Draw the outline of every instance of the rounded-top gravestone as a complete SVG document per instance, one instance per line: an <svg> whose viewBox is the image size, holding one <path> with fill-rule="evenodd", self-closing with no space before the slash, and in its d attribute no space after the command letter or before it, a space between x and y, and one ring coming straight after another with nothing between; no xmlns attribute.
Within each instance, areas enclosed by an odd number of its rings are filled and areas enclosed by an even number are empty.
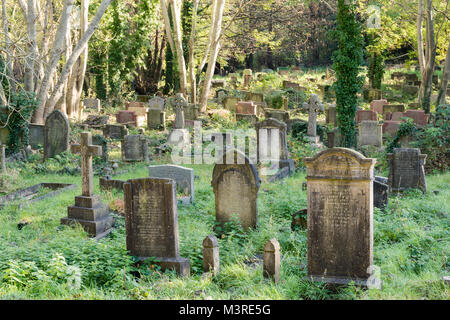
<svg viewBox="0 0 450 320"><path fill-rule="evenodd" d="M53 158L58 154L68 150L69 146L69 134L70 130L68 118L62 112L58 110L54 110L46 119L44 130L44 159Z"/></svg>

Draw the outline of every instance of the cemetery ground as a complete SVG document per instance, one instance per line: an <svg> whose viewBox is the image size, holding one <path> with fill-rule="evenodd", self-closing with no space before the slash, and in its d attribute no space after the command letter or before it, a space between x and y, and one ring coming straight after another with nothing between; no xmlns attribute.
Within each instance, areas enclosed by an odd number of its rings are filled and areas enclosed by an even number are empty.
<svg viewBox="0 0 450 320"><path fill-rule="evenodd" d="M374 260L383 284L381 289L362 289L353 285L337 288L321 283L307 282L307 229L302 227L291 228L293 214L307 207L307 193L302 188L306 173L302 158L316 154L318 149L307 144L301 135L294 137L292 132L288 136L288 145L291 158L296 162L296 172L283 180L271 183L263 182L258 192L258 224L256 229L243 230L237 221L225 224L224 228L215 232L219 240L220 260L220 271L216 276L202 274L202 240L212 233L216 223L214 194L211 184L213 165L182 165L194 169L195 178L195 203L191 205L178 205L180 256L191 259L191 275L185 279L172 272L163 273L149 260L137 269L134 258L127 253L124 214L123 191L100 191L98 178L103 164L99 157L94 160L95 171L94 190L111 209L116 220L113 230L106 238L96 241L88 237L81 227L73 228L61 225L60 219L67 216L67 207L73 205L74 197L81 194L81 177L78 169L80 156L65 152L43 163L41 151L31 156L29 162L8 163L8 170L1 178L4 194L44 182L78 184L76 188L28 205L22 200L3 207L0 212L0 299L259 299L291 299L295 300L340 299L448 299L449 289L442 277L448 275L450 267L448 262L449 244L448 234L450 201L450 172L432 171L426 177L428 191L424 194L419 190L409 190L401 194L390 194L388 207L384 211L374 208L373 244ZM264 244L275 237L281 245L281 268L280 281L276 284L263 277L262 260ZM121 164L113 179L125 180L148 176L148 163ZM307 94L317 92L324 70L320 69L308 73L294 74L296 81L305 86ZM208 125L218 130L236 128L228 113L213 104L208 109L215 111ZM275 87L281 87L283 78L276 74L267 74L250 89L263 92ZM367 156L377 158L375 174L388 177L388 170L385 152L369 150ZM156 144L150 143L151 165L170 163L169 154L158 156L154 154ZM393 88L390 92L390 100L405 103L413 102L413 98L399 94L399 90ZM120 143L110 141L109 160L120 159ZM162 133L145 130L151 141L165 140ZM307 120L308 116L294 107L290 109L295 118ZM72 125L72 138L78 141L81 130ZM117 109L106 106L105 113L113 114ZM321 113L318 124L323 124L325 116ZM236 126L246 129L250 124L244 123ZM137 134L139 130L132 128L129 133Z"/></svg>

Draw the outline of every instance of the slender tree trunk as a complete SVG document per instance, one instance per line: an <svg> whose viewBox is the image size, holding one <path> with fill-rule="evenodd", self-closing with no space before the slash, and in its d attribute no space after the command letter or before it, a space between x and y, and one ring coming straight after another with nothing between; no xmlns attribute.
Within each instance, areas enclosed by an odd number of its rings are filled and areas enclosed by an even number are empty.
<svg viewBox="0 0 450 320"><path fill-rule="evenodd" d="M6 0L2 0L2 11L3 27L5 36L6 58L6 69L9 75L9 83L10 89L13 93L14 92L16 91L16 87L13 70L13 65L12 52L11 41L9 37L9 24L7 16L6 7ZM3 86L2 88L3 94L4 96Z"/></svg>
<svg viewBox="0 0 450 320"><path fill-rule="evenodd" d="M215 14L213 29L213 41L211 45L210 56L209 55L208 67L206 73L200 100L200 112L206 112L207 102L209 94L211 83L214 73L217 58L220 47L221 26L222 22L224 5L226 0L217 0Z"/></svg>
<svg viewBox="0 0 450 320"><path fill-rule="evenodd" d="M422 73L424 72L425 64L424 50L423 41L423 0L418 0L418 6L417 27L417 42L418 56L418 60L421 74Z"/></svg>
<svg viewBox="0 0 450 320"><path fill-rule="evenodd" d="M197 102L197 92L195 72L195 60L194 56L195 38L196 31L197 15L199 0L194 0L194 6L192 14L192 21L191 32L189 42L189 61L188 65L190 86L191 98L191 103L196 104Z"/></svg>
<svg viewBox="0 0 450 320"><path fill-rule="evenodd" d="M438 105L445 104L446 94L449 80L450 76L450 41L449 43L446 56L446 57L444 69L440 86L440 89L438 97Z"/></svg>
<svg viewBox="0 0 450 320"><path fill-rule="evenodd" d="M176 56L178 64L179 73L180 81L180 92L186 95L187 91L186 63L185 63L183 47L182 40L181 30L180 7L177 0L173 0L173 5L171 6L172 10L173 24L175 39Z"/></svg>
<svg viewBox="0 0 450 320"><path fill-rule="evenodd" d="M54 108L56 103L62 95L63 90L63 86L69 74L70 70L79 57L83 52L88 42L92 35L98 27L100 21L102 17L109 5L113 0L102 0L100 5L95 16L92 20L87 29L85 33L76 46L67 61L60 75L57 83L50 98L46 107L44 111L44 119Z"/></svg>
<svg viewBox="0 0 450 320"><path fill-rule="evenodd" d="M28 0L25 14L27 26L28 40L28 47L27 56L25 60L25 79L24 84L25 90L30 92L34 91L35 64L36 58L38 54L37 50L36 29L36 21L37 17L36 12L36 0Z"/></svg>
<svg viewBox="0 0 450 320"><path fill-rule="evenodd" d="M215 15L217 4L217 0L213 0L213 5L211 17L211 27L209 35L209 37L206 49L202 60L198 67L197 73L199 77L200 76L202 71L205 66L208 59L208 56L210 52L211 45L213 41L213 27L215 24ZM199 81L199 85L200 87L200 83Z"/></svg>

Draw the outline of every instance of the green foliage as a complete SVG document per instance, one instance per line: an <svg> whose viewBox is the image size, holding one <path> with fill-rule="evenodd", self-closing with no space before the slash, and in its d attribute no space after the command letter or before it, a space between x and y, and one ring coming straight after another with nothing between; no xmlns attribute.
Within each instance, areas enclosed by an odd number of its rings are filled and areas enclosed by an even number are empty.
<svg viewBox="0 0 450 320"><path fill-rule="evenodd" d="M361 90L363 83L363 77L359 75L363 58L363 46L364 42L361 32L361 23L357 21L355 5L351 3L347 5L345 0L338 0L337 28L335 33L338 43L338 48L333 55L333 69L335 70L337 81L333 84L336 94L337 121L341 136L341 145L344 147L354 147L356 144L355 134L356 128L355 118L357 105L357 93Z"/></svg>
<svg viewBox="0 0 450 320"><path fill-rule="evenodd" d="M391 153L393 152L394 148L399 148L399 142L402 137L410 136L416 139L418 130L412 119L408 118L405 122L401 122L399 128L391 142L389 143L386 149L386 152Z"/></svg>
<svg viewBox="0 0 450 320"><path fill-rule="evenodd" d="M10 102L8 106L0 106L0 123L2 127L6 126L9 130L9 136L8 153L12 153L17 152L20 148L28 146L29 142L29 132L28 125L32 115L37 106L37 101L34 93L20 91L16 93L11 92L10 98Z"/></svg>
<svg viewBox="0 0 450 320"><path fill-rule="evenodd" d="M381 89L381 86L385 70L384 69L384 61L382 55L378 53L374 52L369 56L368 76L371 88L376 89Z"/></svg>

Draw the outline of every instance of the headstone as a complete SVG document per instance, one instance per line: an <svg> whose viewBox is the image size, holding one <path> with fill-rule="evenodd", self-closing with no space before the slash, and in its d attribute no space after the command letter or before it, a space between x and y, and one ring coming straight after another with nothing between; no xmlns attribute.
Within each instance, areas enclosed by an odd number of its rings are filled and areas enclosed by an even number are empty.
<svg viewBox="0 0 450 320"><path fill-rule="evenodd" d="M369 110L357 110L355 119L357 124L361 122L362 121L376 121L378 120L376 112Z"/></svg>
<svg viewBox="0 0 450 320"><path fill-rule="evenodd" d="M374 182L373 185L373 203L374 207L376 207L382 210L388 206L388 198L389 194L388 179L383 177L375 176Z"/></svg>
<svg viewBox="0 0 450 320"><path fill-rule="evenodd" d="M249 92L245 94L245 101L251 101L254 103L260 103L264 102L264 94L261 93Z"/></svg>
<svg viewBox="0 0 450 320"><path fill-rule="evenodd" d="M423 110L408 110L404 113L406 117L413 119L414 123L419 126L424 126L428 124L429 116L429 114L425 114L425 111Z"/></svg>
<svg viewBox="0 0 450 320"><path fill-rule="evenodd" d="M352 281L357 285L367 285L367 281L371 274L370 270L373 264L373 209L372 196L375 159L366 158L361 154L353 150L344 148L333 148L321 152L314 157L304 159L307 171L308 253L308 278L314 281L321 281L336 284L347 284Z"/></svg>
<svg viewBox="0 0 450 320"><path fill-rule="evenodd" d="M370 145L378 147L382 147L382 124L379 124L378 121L361 121L358 125L358 146Z"/></svg>
<svg viewBox="0 0 450 320"><path fill-rule="evenodd" d="M137 95L136 98L137 102L147 102L149 100L149 96L147 95Z"/></svg>
<svg viewBox="0 0 450 320"><path fill-rule="evenodd" d="M203 241L203 272L210 272L214 274L218 274L220 267L220 261L219 252L218 239L213 235L208 235Z"/></svg>
<svg viewBox="0 0 450 320"><path fill-rule="evenodd" d="M404 85L402 89L405 94L408 95L417 95L419 91L419 86L413 85Z"/></svg>
<svg viewBox="0 0 450 320"><path fill-rule="evenodd" d="M122 161L126 162L141 161L149 162L148 146L148 142L145 136L139 135L126 135L122 141L121 152L122 150Z"/></svg>
<svg viewBox="0 0 450 320"><path fill-rule="evenodd" d="M184 119L187 120L197 120L200 109L199 106L198 106L194 104L187 104L187 105L184 109Z"/></svg>
<svg viewBox="0 0 450 320"><path fill-rule="evenodd" d="M258 121L258 117L256 115L250 114L240 114L236 113L235 116L236 121L245 121L249 123L252 126L256 125L257 121Z"/></svg>
<svg viewBox="0 0 450 320"><path fill-rule="evenodd" d="M387 104L383 106L383 118L387 120L386 115L389 113L400 112L404 112L405 110L405 106L402 104Z"/></svg>
<svg viewBox="0 0 450 320"><path fill-rule="evenodd" d="M222 103L225 109L235 112L236 108L236 104L241 100L237 97L229 96L223 99Z"/></svg>
<svg viewBox="0 0 450 320"><path fill-rule="evenodd" d="M334 104L330 104L326 110L326 122L327 124L331 124L335 127L337 127L337 112L336 105Z"/></svg>
<svg viewBox="0 0 450 320"><path fill-rule="evenodd" d="M175 118L174 129L183 129L185 120L184 113L184 109L188 106L187 101L181 93L177 93L175 97L170 97L169 102L174 110L175 112L176 117Z"/></svg>
<svg viewBox="0 0 450 320"><path fill-rule="evenodd" d="M220 79L216 79L211 81L211 87L214 88L224 88L226 85L226 80Z"/></svg>
<svg viewBox="0 0 450 320"><path fill-rule="evenodd" d="M384 134L388 134L391 136L395 136L395 135L398 130L400 125L400 121L395 121L387 120L386 122L385 120L382 126L383 136Z"/></svg>
<svg viewBox="0 0 450 320"><path fill-rule="evenodd" d="M60 153L68 150L69 146L69 133L70 131L69 122L66 116L62 112L58 110L54 110L46 119L44 130L44 159L54 158L56 155Z"/></svg>
<svg viewBox="0 0 450 320"><path fill-rule="evenodd" d="M101 156L103 160L103 161L107 162L108 160L108 149L107 142L102 135L94 135L92 138L92 144L95 145L99 146L102 148L102 152Z"/></svg>
<svg viewBox="0 0 450 320"><path fill-rule="evenodd" d="M370 110L371 110L378 113L379 114L383 114L383 106L387 104L389 104L387 100L383 99L379 100L373 100L370 104Z"/></svg>
<svg viewBox="0 0 450 320"><path fill-rule="evenodd" d="M249 87L252 80L252 70L250 69L246 69L243 71L244 85L243 83L244 88L248 88Z"/></svg>
<svg viewBox="0 0 450 320"><path fill-rule="evenodd" d="M332 148L339 147L340 145L340 135L339 128L334 128L332 131L328 132L327 133L327 146L328 148Z"/></svg>
<svg viewBox="0 0 450 320"><path fill-rule="evenodd" d="M239 101L236 106L236 113L239 114L243 114L256 115L256 105L252 102L254 101L243 102L245 101Z"/></svg>
<svg viewBox="0 0 450 320"><path fill-rule="evenodd" d="M424 167L427 154L420 154L420 149L414 148L396 148L392 154L388 154L389 170L389 176L388 180L389 190L390 193L397 192L401 192L409 188L416 188L421 189L425 194L427 189Z"/></svg>
<svg viewBox="0 0 450 320"><path fill-rule="evenodd" d="M287 123L289 120L289 111L275 109L271 109L267 108L263 111L265 112L265 117L266 119L271 118L273 118L285 123Z"/></svg>
<svg viewBox="0 0 450 320"><path fill-rule="evenodd" d="M149 108L147 114L147 128L150 129L161 130L165 130L165 112L159 109L155 109Z"/></svg>
<svg viewBox="0 0 450 320"><path fill-rule="evenodd" d="M44 145L44 125L33 124L29 124L29 143L30 145L33 149L37 149L39 145L42 146Z"/></svg>
<svg viewBox="0 0 450 320"><path fill-rule="evenodd" d="M266 243L264 247L263 264L263 277L272 279L275 283L279 282L280 278L280 246L278 241L274 237Z"/></svg>
<svg viewBox="0 0 450 320"><path fill-rule="evenodd" d="M125 213L126 239L127 249L132 256L136 256L140 260L144 260L150 257L154 257L159 261L154 263L160 266L163 271L169 269L175 269L178 274L182 276L188 276L190 273L190 260L179 256L178 216L176 194L174 180L166 179L142 178L129 180L123 185L125 202Z"/></svg>
<svg viewBox="0 0 450 320"><path fill-rule="evenodd" d="M108 207L101 202L99 196L94 195L93 179L92 156L101 156L102 152L101 147L92 145L91 132L83 132L81 135L81 144L75 144L71 146L72 153L81 153L82 185L82 195L75 197L75 205L68 207L68 218L61 218L61 224L68 225L72 225L78 223L84 228L89 235L97 239L103 238L113 230L111 228L114 223L114 219L110 216Z"/></svg>
<svg viewBox="0 0 450 320"><path fill-rule="evenodd" d="M307 135L311 142L312 143L316 144L319 142L319 138L316 131L317 129L317 115L320 111L324 111L324 106L320 101L317 95L316 94L312 94L309 100L303 104L303 108L307 111L309 115Z"/></svg>
<svg viewBox="0 0 450 320"><path fill-rule="evenodd" d="M212 182L211 182L215 196L216 221L220 223L229 222L234 214L236 214L244 229L255 228L257 223L257 196L260 184L260 180L256 168L246 156L238 150L232 149L228 149L221 159L222 164L216 163L213 170Z"/></svg>
<svg viewBox="0 0 450 320"><path fill-rule="evenodd" d="M83 100L83 105L85 109L89 109L94 111L98 113L101 111L101 103L99 99L93 98L87 98Z"/></svg>
<svg viewBox="0 0 450 320"><path fill-rule="evenodd" d="M116 124L107 124L103 129L103 133L104 137L112 139L119 139L119 140L123 139L126 134L127 136L127 129L124 125Z"/></svg>
<svg viewBox="0 0 450 320"><path fill-rule="evenodd" d="M156 97L151 98L149 101L149 108L152 109L158 109L162 111L166 110L165 109L165 99L161 97L156 96Z"/></svg>
<svg viewBox="0 0 450 320"><path fill-rule="evenodd" d="M149 166L149 177L152 178L171 179L176 182L177 192L182 194L188 200L183 202L194 203L194 170L190 168L186 168L181 166L167 164L165 165L155 165Z"/></svg>
<svg viewBox="0 0 450 320"><path fill-rule="evenodd" d="M116 119L117 123L122 124L129 124L133 125L137 127L138 126L137 117L135 113L135 112L127 110L120 110L116 115Z"/></svg>

